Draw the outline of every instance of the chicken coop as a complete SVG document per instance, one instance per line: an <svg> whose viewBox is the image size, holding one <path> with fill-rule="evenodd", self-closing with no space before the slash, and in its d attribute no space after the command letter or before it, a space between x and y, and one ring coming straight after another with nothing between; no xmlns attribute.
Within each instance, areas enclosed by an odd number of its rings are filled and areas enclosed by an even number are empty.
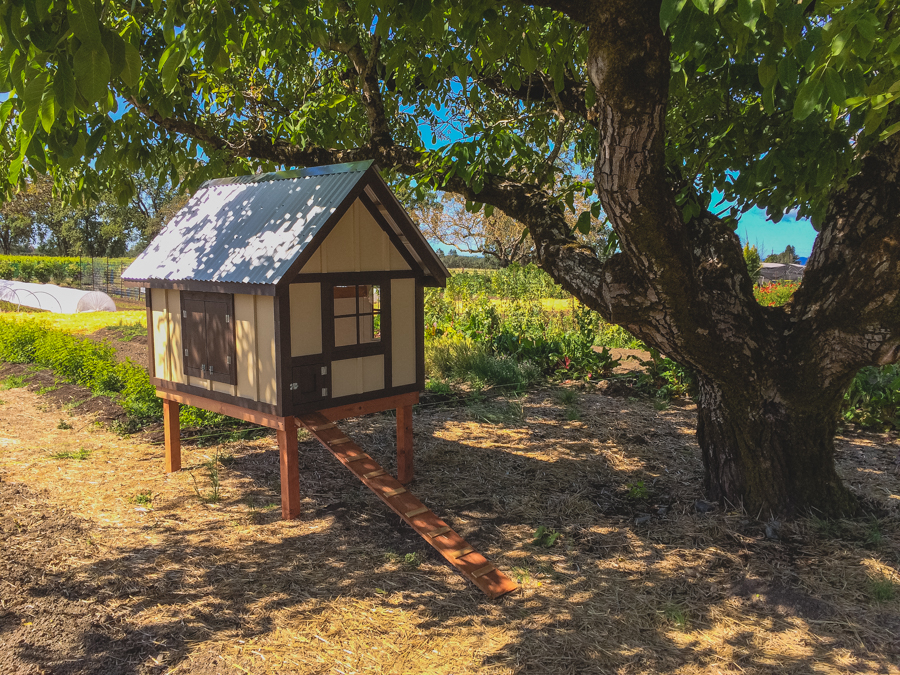
<svg viewBox="0 0 900 675"><path fill-rule="evenodd" d="M288 520L300 514L297 428L304 425L322 444L468 578L494 598L517 587L403 487L413 479L412 409L424 387L424 287L444 287L449 273L370 161L207 181L121 276L127 285L146 288L150 376L163 402L167 472L181 467L179 405L191 405L276 429L280 455L282 514ZM397 474L396 479L338 429L335 422L348 417L396 409L397 441Z"/></svg>

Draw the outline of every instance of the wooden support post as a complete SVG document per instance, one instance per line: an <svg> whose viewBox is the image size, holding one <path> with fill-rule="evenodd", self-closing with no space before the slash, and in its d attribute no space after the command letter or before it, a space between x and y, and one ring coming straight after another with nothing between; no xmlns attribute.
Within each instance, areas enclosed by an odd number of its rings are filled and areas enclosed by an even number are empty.
<svg viewBox="0 0 900 675"><path fill-rule="evenodd" d="M410 483L414 479L413 445L412 405L401 405L396 410L397 440L397 451L398 481L403 484Z"/></svg>
<svg viewBox="0 0 900 675"><path fill-rule="evenodd" d="M296 423L294 417L284 417L284 428L276 430L280 454L280 467L281 489L282 515L283 519L290 520L297 518L300 514L300 502L297 429Z"/></svg>
<svg viewBox="0 0 900 675"><path fill-rule="evenodd" d="M167 473L179 471L181 466L180 429L179 414L180 404L176 401L163 399L165 454L165 470Z"/></svg>

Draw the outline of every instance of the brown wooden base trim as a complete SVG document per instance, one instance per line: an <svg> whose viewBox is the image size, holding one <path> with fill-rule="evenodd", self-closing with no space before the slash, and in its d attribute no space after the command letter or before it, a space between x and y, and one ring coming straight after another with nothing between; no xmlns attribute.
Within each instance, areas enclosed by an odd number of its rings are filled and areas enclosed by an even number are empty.
<svg viewBox="0 0 900 675"><path fill-rule="evenodd" d="M296 423L294 418L280 418L283 428L277 431L280 459L281 500L282 504L282 519L291 520L300 516L300 504L298 446L298 439Z"/></svg>
<svg viewBox="0 0 900 675"><path fill-rule="evenodd" d="M468 543L389 474L377 473L383 468L353 442L335 445L334 440L346 437L338 428L323 428L330 420L321 414L314 413L300 416L297 420L308 429L329 451L372 491L431 545L458 571L491 598L496 598L518 588L517 584L490 564L477 550L460 555L459 551L471 548Z"/></svg>
<svg viewBox="0 0 900 675"><path fill-rule="evenodd" d="M277 412L275 405L219 392L204 388L151 377L150 382L159 390L172 391L183 394L195 396L213 401L229 404L244 409L256 411L268 415L275 416ZM195 407L204 407L198 405Z"/></svg>
<svg viewBox="0 0 900 675"><path fill-rule="evenodd" d="M380 401L412 393L418 394L424 388L414 383L409 385L388 389L373 391L344 397L320 400L301 404L295 404L292 411L295 416L312 412L317 412L327 409L341 408L360 403ZM395 406L389 406L384 408L368 410L370 412L376 412L395 408ZM356 413L348 416L355 416L369 413ZM415 402L418 403L418 397Z"/></svg>
<svg viewBox="0 0 900 675"><path fill-rule="evenodd" d="M319 411L328 421L333 422L352 417L356 417L374 413L397 409L406 406L410 406L419 403L419 390L383 398L373 399L326 409Z"/></svg>
<svg viewBox="0 0 900 675"><path fill-rule="evenodd" d="M285 430L285 418L260 412L229 403L210 399L200 395L186 393L162 388L157 385L156 395L168 401L174 401L181 404L194 406L208 411L226 415L247 422L278 430Z"/></svg>

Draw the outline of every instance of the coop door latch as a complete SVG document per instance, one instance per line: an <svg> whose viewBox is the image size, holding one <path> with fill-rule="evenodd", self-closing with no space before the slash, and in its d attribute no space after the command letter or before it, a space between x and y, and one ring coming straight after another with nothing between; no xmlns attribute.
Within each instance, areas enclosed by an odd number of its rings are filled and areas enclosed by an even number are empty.
<svg viewBox="0 0 900 675"><path fill-rule="evenodd" d="M184 350L184 356L188 356L188 350L186 347Z"/></svg>
<svg viewBox="0 0 900 675"><path fill-rule="evenodd" d="M321 375L327 375L328 371L328 367L326 366L322 366L321 369Z"/></svg>
<svg viewBox="0 0 900 675"><path fill-rule="evenodd" d="M230 323L230 316L231 315L227 314L225 316L226 323Z"/></svg>
<svg viewBox="0 0 900 675"><path fill-rule="evenodd" d="M232 361L231 360L231 356L227 356L226 359L226 363L227 365L231 365Z"/></svg>
<svg viewBox="0 0 900 675"><path fill-rule="evenodd" d="M322 391L322 397L327 397L328 395L328 388L323 388Z"/></svg>
<svg viewBox="0 0 900 675"><path fill-rule="evenodd" d="M292 390L293 391L298 389L298 383L293 382L293 383L290 384L290 390Z"/></svg>
<svg viewBox="0 0 900 675"><path fill-rule="evenodd" d="M186 310L182 310L182 316L183 318L187 318L187 314Z"/></svg>

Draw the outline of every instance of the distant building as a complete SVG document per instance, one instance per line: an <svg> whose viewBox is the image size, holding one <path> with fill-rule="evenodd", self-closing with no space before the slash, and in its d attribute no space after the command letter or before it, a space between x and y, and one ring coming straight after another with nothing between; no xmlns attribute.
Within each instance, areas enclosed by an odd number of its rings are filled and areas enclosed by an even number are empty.
<svg viewBox="0 0 900 675"><path fill-rule="evenodd" d="M806 266L797 264L769 263L763 262L761 266L759 277L760 282L764 283L787 280L792 281L802 280Z"/></svg>

